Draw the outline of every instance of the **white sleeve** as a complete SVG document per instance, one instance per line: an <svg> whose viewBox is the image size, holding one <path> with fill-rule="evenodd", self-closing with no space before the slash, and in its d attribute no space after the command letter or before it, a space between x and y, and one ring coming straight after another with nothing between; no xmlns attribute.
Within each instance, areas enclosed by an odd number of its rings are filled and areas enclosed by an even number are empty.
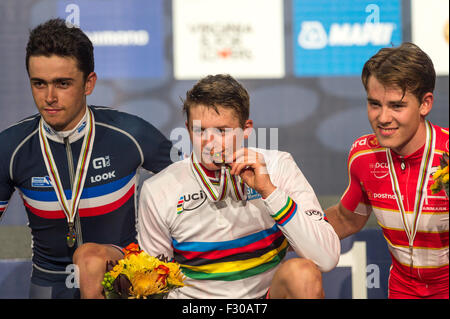
<svg viewBox="0 0 450 319"><path fill-rule="evenodd" d="M169 229L163 219L158 212L164 212L164 207L156 207L154 197L154 193L157 192L152 190L148 179L143 185L140 193L138 215L138 241L140 248L152 256L157 256L163 253L170 261L173 257L172 243ZM159 206L163 205L164 201L159 201Z"/></svg>
<svg viewBox="0 0 450 319"><path fill-rule="evenodd" d="M290 154L286 153L282 153L273 167L269 171L271 178L273 184L278 188L268 197L264 201L269 210L272 217L274 219L296 253L300 256L312 260L323 273L331 270L338 264L340 253L340 241L332 226L328 222L316 196L312 188L298 167Z"/></svg>

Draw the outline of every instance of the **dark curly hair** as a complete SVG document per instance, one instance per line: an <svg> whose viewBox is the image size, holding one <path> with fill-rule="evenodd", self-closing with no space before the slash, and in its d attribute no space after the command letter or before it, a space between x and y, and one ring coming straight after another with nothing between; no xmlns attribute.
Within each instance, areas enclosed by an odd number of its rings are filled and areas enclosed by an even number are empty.
<svg viewBox="0 0 450 319"><path fill-rule="evenodd" d="M54 55L65 57L73 57L77 62L79 70L82 71L85 80L90 73L94 71L94 56L92 43L82 30L75 26L71 25L63 19L57 18L46 21L30 31L29 38L26 49L26 69L29 74L29 58L32 56L44 56L48 57Z"/></svg>

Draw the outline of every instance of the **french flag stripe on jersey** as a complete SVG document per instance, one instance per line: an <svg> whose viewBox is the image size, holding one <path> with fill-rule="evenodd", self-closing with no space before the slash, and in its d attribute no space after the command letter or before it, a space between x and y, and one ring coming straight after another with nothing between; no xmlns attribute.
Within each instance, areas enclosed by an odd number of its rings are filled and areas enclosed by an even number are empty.
<svg viewBox="0 0 450 319"><path fill-rule="evenodd" d="M120 184L122 187L111 193L106 193L101 190L100 186L94 187L98 189L94 189L91 193L89 189L84 189L83 194L88 196L82 196L79 205L79 212L81 217L94 216L108 213L118 208L130 199L135 194L135 185L136 179L135 175L132 175L130 180L129 177L111 183L112 185L101 185L105 188L110 190L116 188ZM25 206L34 214L41 217L52 219L65 218L65 216L58 201L41 201L28 197L25 192L22 195ZM128 179L128 181L124 186L122 181ZM105 194L96 197L92 194ZM32 194L35 195L36 191Z"/></svg>
<svg viewBox="0 0 450 319"><path fill-rule="evenodd" d="M9 201L0 201L0 209L3 208L5 208L7 206L8 202Z"/></svg>
<svg viewBox="0 0 450 319"><path fill-rule="evenodd" d="M133 173L123 178L110 183L92 187L86 188L84 189L82 194L81 199L86 198L93 198L102 196L116 191L122 188L132 180L135 175L135 171ZM21 192L28 198L36 200L41 201L53 202L58 200L56 194L53 190L49 191L36 191L23 188L20 188ZM68 199L72 198L72 194L71 190L65 190L64 193Z"/></svg>
<svg viewBox="0 0 450 319"><path fill-rule="evenodd" d="M8 204L8 201L0 201L0 217L1 215L4 211L5 211Z"/></svg>

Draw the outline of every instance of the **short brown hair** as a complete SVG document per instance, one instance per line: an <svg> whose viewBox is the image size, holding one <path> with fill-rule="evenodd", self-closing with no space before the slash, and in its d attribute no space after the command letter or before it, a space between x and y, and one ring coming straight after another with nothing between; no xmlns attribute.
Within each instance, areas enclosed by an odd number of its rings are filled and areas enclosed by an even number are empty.
<svg viewBox="0 0 450 319"><path fill-rule="evenodd" d="M231 109L235 111L240 123L241 127L244 127L246 121L249 117L249 105L250 107L249 95L245 88L231 76L226 74L220 74L216 75L209 75L198 81L186 94L186 98L183 102L183 112L185 112L189 121L190 110L191 106L202 105L213 108L218 113L218 106Z"/></svg>
<svg viewBox="0 0 450 319"><path fill-rule="evenodd" d="M415 44L407 42L396 48L384 48L380 50L366 62L363 68L361 78L366 91L370 75L375 77L380 83L386 86L398 87L403 91L403 95L408 91L412 93L421 102L425 93L434 91L436 75L434 67L430 57Z"/></svg>
<svg viewBox="0 0 450 319"><path fill-rule="evenodd" d="M71 25L61 18L55 18L47 21L39 25L30 31L29 38L26 49L26 69L29 74L29 58L32 56L44 56L48 57L54 55L65 57L73 57L77 62L78 69L82 72L85 80L90 73L94 71L94 60L93 45L89 38L78 27Z"/></svg>

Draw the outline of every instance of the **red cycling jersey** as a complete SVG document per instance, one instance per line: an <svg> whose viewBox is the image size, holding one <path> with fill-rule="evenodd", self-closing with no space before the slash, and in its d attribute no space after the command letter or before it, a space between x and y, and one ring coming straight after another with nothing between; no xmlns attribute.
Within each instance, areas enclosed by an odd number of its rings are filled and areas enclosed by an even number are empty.
<svg viewBox="0 0 450 319"><path fill-rule="evenodd" d="M348 161L349 185L341 199L342 205L348 210L364 215L374 212L385 237L392 260L392 264L389 279L389 298L449 298L449 201L443 190L433 195L429 189L433 182L432 175L439 165L443 153L449 151L449 130L428 123L430 146L425 154L427 144L412 154L402 157L390 150L380 146L374 134L365 135L355 141L350 151ZM421 197L419 182L426 190ZM389 168L394 166L395 174ZM396 200L401 196L401 203Z"/></svg>

